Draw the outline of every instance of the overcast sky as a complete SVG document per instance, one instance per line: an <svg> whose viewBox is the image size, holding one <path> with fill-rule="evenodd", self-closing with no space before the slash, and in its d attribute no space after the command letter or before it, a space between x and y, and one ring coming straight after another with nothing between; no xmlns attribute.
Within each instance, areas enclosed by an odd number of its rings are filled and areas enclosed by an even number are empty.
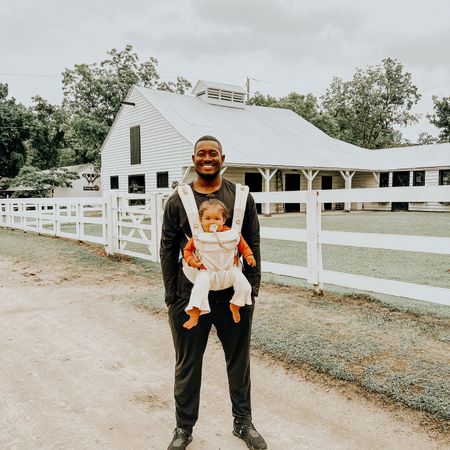
<svg viewBox="0 0 450 450"><path fill-rule="evenodd" d="M422 97L415 111L424 114L432 111L431 95L450 96L450 0L164 0L79 0L70 2L53 0L2 0L0 11L0 82L10 84L10 95L29 106L32 96L39 94L53 103L61 102L61 71L78 63L100 62L111 48L123 49L126 44L132 44L142 61L152 56L158 58L160 78L170 80L181 74L194 84L199 79L243 85L246 76L251 77L251 90L281 96L293 91L323 95L335 75L348 81L356 69L380 63L383 58L397 58L412 75ZM405 137L415 140L419 132L426 131L437 136L437 130L424 118L419 125L403 130Z"/></svg>

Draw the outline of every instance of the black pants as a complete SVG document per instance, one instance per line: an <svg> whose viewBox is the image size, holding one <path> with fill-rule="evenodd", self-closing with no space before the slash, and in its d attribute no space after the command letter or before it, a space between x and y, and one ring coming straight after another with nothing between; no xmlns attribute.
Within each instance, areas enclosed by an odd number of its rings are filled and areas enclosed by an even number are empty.
<svg viewBox="0 0 450 450"><path fill-rule="evenodd" d="M198 325L188 331L182 325L190 317L184 312L189 300L179 299L176 303L169 307L169 321L174 343L176 357L174 393L175 397L177 426L191 430L198 418L203 356L205 351L211 326L214 325L224 350L226 362L230 396L232 404L232 413L235 419L244 422L251 420L250 378L250 361L249 354L251 327L254 306L245 306L240 309L241 321L237 324L233 322L228 302L224 303L216 303L210 302L211 312L200 316Z"/></svg>

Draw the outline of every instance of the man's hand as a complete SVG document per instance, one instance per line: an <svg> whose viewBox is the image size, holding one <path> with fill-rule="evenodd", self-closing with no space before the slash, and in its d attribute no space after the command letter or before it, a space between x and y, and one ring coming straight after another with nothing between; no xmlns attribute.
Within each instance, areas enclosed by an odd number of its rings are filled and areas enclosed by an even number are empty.
<svg viewBox="0 0 450 450"><path fill-rule="evenodd" d="M201 268L202 264L200 260L196 258L194 258L190 260L189 265L194 268L199 269Z"/></svg>
<svg viewBox="0 0 450 450"><path fill-rule="evenodd" d="M253 255L249 255L246 259L246 260L248 264L249 265L253 267L256 267L256 263L257 264L255 259Z"/></svg>

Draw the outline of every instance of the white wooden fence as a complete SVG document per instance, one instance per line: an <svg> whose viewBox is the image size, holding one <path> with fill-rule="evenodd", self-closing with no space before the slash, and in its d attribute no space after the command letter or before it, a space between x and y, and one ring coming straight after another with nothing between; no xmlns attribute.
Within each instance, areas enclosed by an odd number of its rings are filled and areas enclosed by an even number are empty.
<svg viewBox="0 0 450 450"><path fill-rule="evenodd" d="M450 289L429 286L326 270L322 266L322 244L433 253L450 255L450 237L436 237L328 231L321 229L321 212L323 203L374 202L403 202L450 201L450 186L431 187L402 187L388 188L315 191L266 192L253 194L256 203L306 203L307 229L296 229L261 227L261 237L268 239L307 242L307 267L262 261L262 271L305 279L319 291L325 283L361 290L450 305ZM0 227L7 227L96 243L104 245L108 254L117 253L159 262L159 245L165 197L160 193L125 195L111 191L98 198L7 199L0 199Z"/></svg>

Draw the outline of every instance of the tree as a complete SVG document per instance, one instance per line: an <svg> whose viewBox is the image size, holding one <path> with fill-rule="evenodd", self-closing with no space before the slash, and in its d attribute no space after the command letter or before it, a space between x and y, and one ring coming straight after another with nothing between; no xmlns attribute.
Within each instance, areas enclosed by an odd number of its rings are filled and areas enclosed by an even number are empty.
<svg viewBox="0 0 450 450"><path fill-rule="evenodd" d="M439 138L438 142L450 142L450 97L443 97L440 101L436 95L432 97L434 104L434 113L427 115L427 117L433 125L440 129Z"/></svg>
<svg viewBox="0 0 450 450"><path fill-rule="evenodd" d="M365 70L357 69L351 81L344 81L339 78L334 78L322 99L323 108L335 119L338 127L335 137L365 148L382 148L401 144L402 140L401 133L395 127L404 126L417 122L419 116L410 112L411 108L417 103L420 98L417 87L412 83L411 73L404 72L402 64L395 59L387 58L380 65L370 66Z"/></svg>
<svg viewBox="0 0 450 450"><path fill-rule="evenodd" d="M71 69L66 69L63 73L63 92L64 96L63 105L68 114L69 122L66 131L67 146L72 152L65 152L65 156L72 154L74 159L71 163L82 163L93 162L99 164L100 158L99 149L120 107L130 88L135 85L177 92L182 94L191 87L191 82L179 76L176 82L161 82L157 70L158 62L154 57L140 64L138 56L131 45L127 45L124 50L120 51L113 49L109 51L107 59L99 63L87 64L77 64Z"/></svg>
<svg viewBox="0 0 450 450"><path fill-rule="evenodd" d="M425 145L434 144L437 142L437 138L434 137L430 134L426 132L423 132L418 135L417 145Z"/></svg>
<svg viewBox="0 0 450 450"><path fill-rule="evenodd" d="M29 138L27 142L28 149L28 160L29 164L39 169L46 169L56 167L60 164L60 154L65 145L65 134L64 130L67 118L64 110L60 107L49 104L47 100L39 96L33 97L34 104L30 109L32 120L29 127Z"/></svg>
<svg viewBox="0 0 450 450"><path fill-rule="evenodd" d="M1 177L0 175L0 190L6 190L10 185L12 180L11 179L6 177Z"/></svg>
<svg viewBox="0 0 450 450"><path fill-rule="evenodd" d="M296 92L292 92L286 96L278 99L269 95L265 96L259 92L256 92L254 96L250 98L248 103L253 105L290 109L326 133L332 135L337 132L336 124L329 114L326 113L321 110L317 99L313 94L309 93L305 95Z"/></svg>
<svg viewBox="0 0 450 450"><path fill-rule="evenodd" d="M25 163L27 152L25 142L29 137L29 129L30 115L26 108L22 105L17 103L14 98L8 99L8 84L0 84L0 177L14 177Z"/></svg>
<svg viewBox="0 0 450 450"><path fill-rule="evenodd" d="M23 166L18 175L11 182L10 187L23 188L27 190L27 197L47 197L53 187L70 187L72 186L71 182L80 177L77 173L68 171L67 169L50 169L41 171L32 166ZM15 196L20 195L20 191L16 191Z"/></svg>

